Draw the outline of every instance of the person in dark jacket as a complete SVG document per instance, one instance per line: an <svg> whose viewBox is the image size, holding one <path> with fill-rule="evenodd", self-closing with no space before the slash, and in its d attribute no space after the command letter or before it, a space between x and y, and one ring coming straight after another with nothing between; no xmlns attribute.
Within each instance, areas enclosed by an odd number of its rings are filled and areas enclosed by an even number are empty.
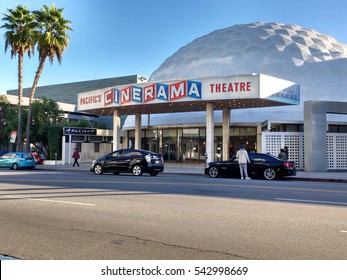
<svg viewBox="0 0 347 280"><path fill-rule="evenodd" d="M280 152L278 156L279 159L285 160L289 159L287 157L287 154L286 154L284 149L280 149Z"/></svg>
<svg viewBox="0 0 347 280"><path fill-rule="evenodd" d="M77 163L78 168L79 166L78 160L80 157L80 155L77 149L78 148L75 148L73 153L72 158L74 158L74 162L72 166L74 167Z"/></svg>
<svg viewBox="0 0 347 280"><path fill-rule="evenodd" d="M287 146L284 146L284 152L286 153L287 157L288 160L289 158L289 151Z"/></svg>

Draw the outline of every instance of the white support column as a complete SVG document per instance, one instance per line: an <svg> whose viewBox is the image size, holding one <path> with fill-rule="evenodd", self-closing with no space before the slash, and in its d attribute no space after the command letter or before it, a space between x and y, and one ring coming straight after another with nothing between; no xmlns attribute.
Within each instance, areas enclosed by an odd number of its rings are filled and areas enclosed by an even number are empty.
<svg viewBox="0 0 347 280"><path fill-rule="evenodd" d="M223 149L223 154L222 159L224 160L228 160L230 157L229 151L230 137L230 109L228 108L223 108Z"/></svg>
<svg viewBox="0 0 347 280"><path fill-rule="evenodd" d="M255 148L257 153L263 153L264 151L262 149L262 125L260 124L258 125L257 126L257 131L256 142L257 140Z"/></svg>
<svg viewBox="0 0 347 280"><path fill-rule="evenodd" d="M69 138L69 154L68 158L69 158L68 162L69 166L71 164L72 150L72 136L70 133Z"/></svg>
<svg viewBox="0 0 347 280"><path fill-rule="evenodd" d="M315 101L304 101L304 136L305 158L305 171L312 172L312 171L321 172L327 171L327 128L326 114L327 112L327 102Z"/></svg>
<svg viewBox="0 0 347 280"><path fill-rule="evenodd" d="M141 149L141 115L140 113L136 113L135 118L135 149Z"/></svg>
<svg viewBox="0 0 347 280"><path fill-rule="evenodd" d="M206 108L206 146L207 162L215 161L214 160L214 105L211 103L207 103Z"/></svg>
<svg viewBox="0 0 347 280"><path fill-rule="evenodd" d="M118 110L114 110L113 113L113 151L118 150L120 147L120 117L118 113Z"/></svg>

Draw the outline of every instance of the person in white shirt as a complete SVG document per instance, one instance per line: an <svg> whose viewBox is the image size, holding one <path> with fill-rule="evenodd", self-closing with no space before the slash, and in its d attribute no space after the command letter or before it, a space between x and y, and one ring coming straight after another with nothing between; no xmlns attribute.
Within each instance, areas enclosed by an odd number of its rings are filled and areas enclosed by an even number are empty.
<svg viewBox="0 0 347 280"><path fill-rule="evenodd" d="M247 169L247 163L251 163L250 162L247 151L244 149L243 145L240 145L239 149L236 155L236 157L238 160L240 171L241 179L245 179L243 178L250 180Z"/></svg>

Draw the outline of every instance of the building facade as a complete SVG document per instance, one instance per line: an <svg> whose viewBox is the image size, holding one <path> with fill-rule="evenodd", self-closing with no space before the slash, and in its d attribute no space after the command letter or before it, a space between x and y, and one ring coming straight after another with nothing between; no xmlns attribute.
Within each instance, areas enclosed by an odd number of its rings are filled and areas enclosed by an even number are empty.
<svg viewBox="0 0 347 280"><path fill-rule="evenodd" d="M128 110L116 109L107 109L102 114L100 108L85 107L78 108L79 111L98 116L102 115L116 127L106 136L99 135L103 141L93 143L87 136L78 138L79 143L83 143L91 153L87 155L88 159L94 158L105 152L100 145L106 145L106 150L111 150L117 147L139 147L162 153L167 161L182 162L202 162L209 160L229 158L240 144L247 146L250 152L255 151L277 155L281 147L288 146L290 159L294 160L300 169L323 171L330 169L347 169L347 116L344 110L323 110L318 118L305 104L312 102L319 102L326 105L336 101L344 106L347 101L347 46L331 37L313 30L295 25L278 23L256 23L236 25L224 29L218 30L194 40L167 58L159 68L155 70L148 80L148 85L157 84L163 81L190 81L214 77L263 75L290 82L300 86L300 101L297 105L265 106L219 106L218 102L210 102L212 107L208 108L206 103L198 110L193 108L195 102L190 102L191 109L182 103L182 111L162 111L163 105L147 102L145 110L139 111L133 106L128 106ZM103 103L107 107L117 100L114 90L120 83L110 83L76 91L73 104L80 102L77 93L87 93L98 91L103 95L113 96L114 100L109 99ZM121 89L131 87L140 81L138 77L135 81L123 82ZM311 129L317 117L323 127ZM135 91L135 102L139 102L140 93ZM237 98L228 98L237 102L242 93L238 92ZM315 162L324 162L324 166L316 166ZM261 85L277 85L266 81ZM213 122L213 127L207 126L208 122ZM150 96L150 85L146 101ZM54 99L60 102L58 94ZM320 153L323 144L325 152ZM44 95L50 98L49 91Z"/></svg>

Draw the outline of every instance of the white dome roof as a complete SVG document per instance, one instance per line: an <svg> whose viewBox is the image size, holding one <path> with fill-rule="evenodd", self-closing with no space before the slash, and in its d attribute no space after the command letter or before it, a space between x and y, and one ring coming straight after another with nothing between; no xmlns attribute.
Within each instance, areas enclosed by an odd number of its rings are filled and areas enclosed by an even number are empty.
<svg viewBox="0 0 347 280"><path fill-rule="evenodd" d="M299 76L294 74L304 66L318 65L323 62L347 59L347 46L326 35L295 25L275 23L252 23L254 24L235 25L225 29L218 30L197 39L180 49L163 63L150 77L150 81L204 77L208 76L235 75L254 73L266 74L288 79L288 76L295 80Z"/></svg>
<svg viewBox="0 0 347 280"><path fill-rule="evenodd" d="M311 29L303 28L297 25L274 23L258 23L235 25L225 29L218 30L196 39L180 49L166 60L150 77L150 81L199 78L207 77L256 73L269 75L291 81L300 84L301 100L300 105L269 108L233 110L231 118L233 122L246 122L250 119L254 122L261 122L265 120L289 120L298 121L303 120L303 101L312 100L347 101L347 45L337 41L330 36L319 33ZM204 118L204 111L202 113L200 123ZM219 114L215 122L219 122ZM156 122L155 116L151 121Z"/></svg>

